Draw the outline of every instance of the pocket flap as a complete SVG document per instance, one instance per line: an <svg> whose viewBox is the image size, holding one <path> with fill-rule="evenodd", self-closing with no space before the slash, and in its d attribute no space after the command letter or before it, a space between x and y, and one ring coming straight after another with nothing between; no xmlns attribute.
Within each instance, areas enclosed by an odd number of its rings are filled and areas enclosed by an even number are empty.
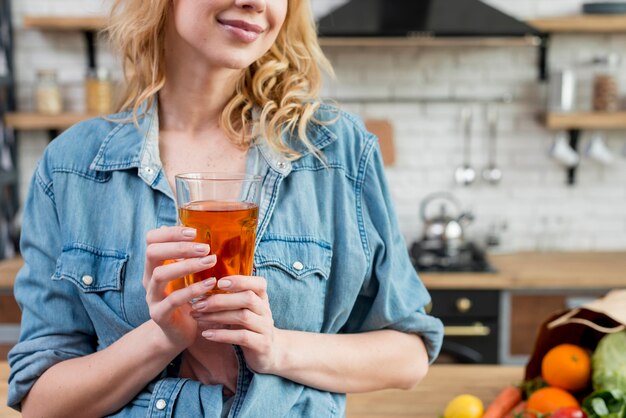
<svg viewBox="0 0 626 418"><path fill-rule="evenodd" d="M255 253L255 267L273 266L281 269L296 279L301 279L311 274L316 273L320 274L324 279L328 279L330 272L332 253L331 245L327 242L308 237L284 236L270 235L265 237L260 243Z"/></svg>
<svg viewBox="0 0 626 418"><path fill-rule="evenodd" d="M71 247L65 248L57 261L56 268L53 280L59 280L64 279L72 282L85 292L95 292L111 290L121 290L123 270L128 259L128 256L117 251L99 250L87 246L75 244Z"/></svg>

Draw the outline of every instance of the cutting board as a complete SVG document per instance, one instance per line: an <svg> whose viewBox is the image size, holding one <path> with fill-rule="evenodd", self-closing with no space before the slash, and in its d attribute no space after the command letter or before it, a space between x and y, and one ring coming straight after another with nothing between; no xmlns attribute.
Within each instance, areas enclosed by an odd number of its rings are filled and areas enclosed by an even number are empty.
<svg viewBox="0 0 626 418"><path fill-rule="evenodd" d="M366 119L365 123L367 130L378 137L384 164L386 167L394 164L396 156L395 157L394 131L393 126L389 120L385 119Z"/></svg>

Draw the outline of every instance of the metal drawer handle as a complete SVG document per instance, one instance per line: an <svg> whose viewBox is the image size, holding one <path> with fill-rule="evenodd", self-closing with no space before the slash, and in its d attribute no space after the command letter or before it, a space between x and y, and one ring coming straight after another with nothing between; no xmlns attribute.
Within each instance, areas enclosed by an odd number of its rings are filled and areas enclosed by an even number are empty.
<svg viewBox="0 0 626 418"><path fill-rule="evenodd" d="M444 335L448 337L464 337L483 336L487 336L491 334L491 330L490 327L486 326L479 322L478 322L473 325L467 326L444 326Z"/></svg>

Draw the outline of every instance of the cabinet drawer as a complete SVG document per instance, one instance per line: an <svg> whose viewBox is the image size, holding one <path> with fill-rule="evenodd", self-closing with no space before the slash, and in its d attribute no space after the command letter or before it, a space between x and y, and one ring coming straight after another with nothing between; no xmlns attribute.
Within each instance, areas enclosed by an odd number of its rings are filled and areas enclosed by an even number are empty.
<svg viewBox="0 0 626 418"><path fill-rule="evenodd" d="M430 292L432 299L432 305L430 313L436 317L449 318L469 317L474 318L493 318L498 316L500 303L498 290L434 290Z"/></svg>

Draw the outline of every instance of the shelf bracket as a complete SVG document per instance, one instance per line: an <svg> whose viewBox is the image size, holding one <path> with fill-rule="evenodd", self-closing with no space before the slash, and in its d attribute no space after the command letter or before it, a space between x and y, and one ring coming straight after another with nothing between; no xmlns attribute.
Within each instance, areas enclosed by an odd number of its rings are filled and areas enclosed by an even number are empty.
<svg viewBox="0 0 626 418"><path fill-rule="evenodd" d="M58 129L48 129L48 138L49 142L52 142L55 138L59 136L59 132L60 133Z"/></svg>
<svg viewBox="0 0 626 418"><path fill-rule="evenodd" d="M569 142L570 146L574 151L578 152L580 135L581 131L580 129L571 129L568 131L569 135ZM567 169L567 184L571 186L575 184L577 170L578 166L575 166Z"/></svg>
<svg viewBox="0 0 626 418"><path fill-rule="evenodd" d="M540 37L540 42L538 50L539 54L538 60L539 70L539 81L548 81L549 77L548 58L548 53L550 41L550 34L542 34Z"/></svg>
<svg viewBox="0 0 626 418"><path fill-rule="evenodd" d="M86 30L83 32L85 37L87 49L87 59L88 69L93 70L97 69L96 48L96 43L97 33L92 30Z"/></svg>

